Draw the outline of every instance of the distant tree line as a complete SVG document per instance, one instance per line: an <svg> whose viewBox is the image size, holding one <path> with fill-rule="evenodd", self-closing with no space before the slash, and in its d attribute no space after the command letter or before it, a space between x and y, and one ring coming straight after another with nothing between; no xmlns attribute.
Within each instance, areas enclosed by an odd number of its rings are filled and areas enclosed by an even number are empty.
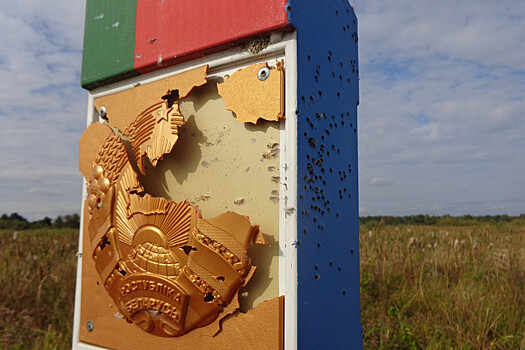
<svg viewBox="0 0 525 350"><path fill-rule="evenodd" d="M79 228L80 224L80 218L78 214L70 214L62 216L60 215L53 219L46 217L40 220L30 222L25 218L17 213L13 213L9 215L3 214L0 218L0 229L19 230L31 229L48 228Z"/></svg>
<svg viewBox="0 0 525 350"><path fill-rule="evenodd" d="M474 216L470 215L456 216L447 215L439 216L434 216L419 214L420 215L400 216L372 216L360 217L359 221L361 225L427 225L450 226L464 226L473 225L481 223L487 223L508 222L516 220L525 220L525 213L518 216L500 215L496 215Z"/></svg>

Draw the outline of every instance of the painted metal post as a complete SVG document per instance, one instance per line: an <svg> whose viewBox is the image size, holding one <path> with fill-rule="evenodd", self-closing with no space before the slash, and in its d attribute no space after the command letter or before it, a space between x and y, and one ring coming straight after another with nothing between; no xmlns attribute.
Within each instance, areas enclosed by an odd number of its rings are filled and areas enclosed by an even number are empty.
<svg viewBox="0 0 525 350"><path fill-rule="evenodd" d="M195 136L199 130L216 130L219 126L199 124L200 112L196 108L191 120L185 113L184 98L198 105L222 98L240 121L241 110L229 106L228 98L242 96L235 104L253 106L250 86L264 82L267 75L284 72L280 82L274 81L267 103L276 95L281 109L273 119L257 115L252 125L237 130L234 122L228 132L252 132L267 144L268 152L251 170L276 156L277 166L267 166L277 187L271 193L272 201L278 203L278 232L273 236L275 251L260 248L261 253L251 252L252 262L260 267L253 277L260 282L254 290L260 298L245 310L248 318L236 317L241 321L226 320L219 334L199 335L205 348L362 349L362 331L360 319L357 133L358 78L357 19L347 0L323 2L300 0L206 1L184 0L171 2L156 0L89 0L87 4L81 85L90 91L88 124L103 121L102 107L132 113L122 105L140 105L137 99L153 104L152 95L169 108L182 106L180 129L185 122ZM93 218L93 212L105 207L95 203L110 195L104 195L88 197L85 206L80 247L73 348L86 349L140 346L144 348L175 346L181 349L194 348L197 334L204 334L211 326L183 329L189 318L164 320L162 312L175 314L198 293L189 291L200 277L189 282L158 277L158 286L180 288L184 300L168 311L157 307L163 297L153 287L151 295L131 298L132 269L121 250L110 250L119 254L117 259L100 251L126 241L119 232L123 225L100 223ZM98 152L100 160L108 150L92 146L96 139L107 143L113 132L105 126L97 125L81 143L81 161ZM136 234L163 245L160 230L139 228ZM255 195L245 198L231 198L232 207L242 212L244 202L264 200ZM84 171L92 195L105 185L98 176L95 187L88 171ZM133 142L134 121L117 127ZM191 243L191 231L185 253L197 260L197 242ZM242 81L228 97L221 85L229 81ZM263 183L262 173L239 181L253 182L254 188ZM220 299L219 294L203 290L205 300L213 303ZM279 275L262 282L266 267ZM218 289L225 276L214 276L213 288ZM211 163L198 161L197 170L205 172ZM204 232L202 220L198 218L195 237ZM199 154L207 155L205 147L216 147L209 139ZM258 73L252 77L238 78L251 69ZM123 276L110 275L114 263ZM175 110L159 109L159 113L179 113ZM208 203L200 202L205 217ZM138 178L145 187L148 181L139 174ZM216 194L201 199L216 201ZM187 258L176 254L179 262ZM181 268L178 274L191 273ZM267 121L256 123L259 116ZM101 266L100 258L109 261ZM259 138L250 136L254 144ZM138 189L128 193L136 196Z"/></svg>

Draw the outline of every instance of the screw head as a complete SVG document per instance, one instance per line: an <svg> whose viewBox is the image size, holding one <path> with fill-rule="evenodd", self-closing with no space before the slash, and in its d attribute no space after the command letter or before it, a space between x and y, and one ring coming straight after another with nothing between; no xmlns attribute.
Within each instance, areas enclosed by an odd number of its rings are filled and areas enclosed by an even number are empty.
<svg viewBox="0 0 525 350"><path fill-rule="evenodd" d="M89 332L92 332L94 328L94 324L93 321L89 320L87 323L87 328Z"/></svg>
<svg viewBox="0 0 525 350"><path fill-rule="evenodd" d="M104 118L107 115L106 108L105 106L101 106L98 113L100 117Z"/></svg>
<svg viewBox="0 0 525 350"><path fill-rule="evenodd" d="M258 79L262 81L266 80L269 76L270 75L270 71L269 68L265 67L264 67L260 69L257 74L258 75Z"/></svg>

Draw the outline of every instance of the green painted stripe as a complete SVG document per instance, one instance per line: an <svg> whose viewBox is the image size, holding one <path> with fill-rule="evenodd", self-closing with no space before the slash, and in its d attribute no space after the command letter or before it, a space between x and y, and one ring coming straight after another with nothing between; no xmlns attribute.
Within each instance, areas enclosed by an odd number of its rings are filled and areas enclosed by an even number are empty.
<svg viewBox="0 0 525 350"><path fill-rule="evenodd" d="M86 11L83 54L81 84L85 89L91 89L134 76L140 75L133 69L134 65L135 28L137 0L87 0Z"/></svg>

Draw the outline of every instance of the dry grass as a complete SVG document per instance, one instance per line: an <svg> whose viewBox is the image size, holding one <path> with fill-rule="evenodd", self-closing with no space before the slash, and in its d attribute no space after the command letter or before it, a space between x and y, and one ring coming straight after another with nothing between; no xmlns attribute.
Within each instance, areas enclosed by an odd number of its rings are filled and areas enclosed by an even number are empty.
<svg viewBox="0 0 525 350"><path fill-rule="evenodd" d="M52 230L33 230L21 231L15 234L11 231L0 231L0 349L65 349L70 348L71 343L76 265L76 255L78 240L78 231L71 229L54 229Z"/></svg>
<svg viewBox="0 0 525 350"><path fill-rule="evenodd" d="M361 234L361 273L362 315L365 349L525 349L525 220L510 223L480 224L473 226L387 226L363 227ZM73 230L40 230L36 231L21 231L14 237L12 231L0 233L0 337L0 349L68 349L71 343L72 324L78 233Z"/></svg>
<svg viewBox="0 0 525 350"><path fill-rule="evenodd" d="M525 349L525 221L516 220L509 223L483 224L461 227L417 226L378 226L361 229L361 284L362 314L365 348L374 349Z"/></svg>

